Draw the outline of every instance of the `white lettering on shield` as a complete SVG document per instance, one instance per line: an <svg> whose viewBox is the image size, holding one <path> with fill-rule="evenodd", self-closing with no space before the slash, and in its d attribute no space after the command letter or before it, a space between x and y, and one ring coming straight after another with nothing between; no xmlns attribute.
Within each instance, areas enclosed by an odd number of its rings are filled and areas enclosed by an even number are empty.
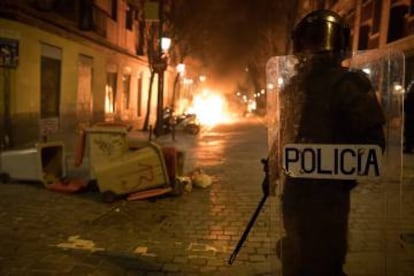
<svg viewBox="0 0 414 276"><path fill-rule="evenodd" d="M381 148L376 145L344 145L322 144L289 144L284 146L283 151L283 167L286 173L291 177L336 179L354 179L362 177L379 177L381 169Z"/></svg>

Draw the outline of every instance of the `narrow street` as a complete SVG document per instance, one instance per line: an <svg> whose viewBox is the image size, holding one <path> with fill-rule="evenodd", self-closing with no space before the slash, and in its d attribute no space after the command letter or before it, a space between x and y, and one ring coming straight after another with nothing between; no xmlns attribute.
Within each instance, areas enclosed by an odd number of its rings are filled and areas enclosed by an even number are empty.
<svg viewBox="0 0 414 276"><path fill-rule="evenodd" d="M203 132L197 137L179 133L174 143L169 135L158 139L161 145L174 145L186 153L185 172L200 168L214 180L209 188L195 188L179 197L167 196L156 199L137 201L120 200L110 204L101 202L99 193L93 192L69 195L52 192L34 183L19 183L3 184L1 190L0 217L2 222L0 226L1 241L0 275L160 275L197 275L201 273L229 275L243 274L248 275L263 274L272 270L269 259L275 258L274 247L275 242L271 240L269 208L265 207L233 265L229 266L227 262L232 252L262 196L261 185L263 174L261 160L266 154L266 132L264 124L259 118L250 118L236 124L225 125Z"/></svg>
<svg viewBox="0 0 414 276"><path fill-rule="evenodd" d="M102 202L99 193L95 191L69 195L52 192L35 183L11 183L1 185L0 218L0 275L201 275L278 275L279 267L275 250L278 231L277 200L273 197L268 200L232 266L226 264L262 196L261 185L263 175L261 159L266 156L267 146L265 125L262 118L251 117L234 124L218 126L194 136L178 133L175 142L167 135L156 140L163 145L173 145L185 152L185 173L200 168L213 179L211 186L204 188L194 188L181 196L163 196L156 199L131 201L119 200L111 204ZM387 188L367 185L356 188L353 194L350 222L350 249L346 270L351 276L414 275L413 245L403 245L395 238L399 232L398 221L402 217L402 228L406 233L414 232L413 193L413 169L411 165L404 169L410 177L404 185ZM401 253L398 264L388 260L387 250ZM407 156L408 163L413 164L413 156ZM387 216L382 215L381 210L387 210ZM383 240L388 234L390 243ZM399 271L395 275L389 271ZM404 212L399 212L400 205Z"/></svg>

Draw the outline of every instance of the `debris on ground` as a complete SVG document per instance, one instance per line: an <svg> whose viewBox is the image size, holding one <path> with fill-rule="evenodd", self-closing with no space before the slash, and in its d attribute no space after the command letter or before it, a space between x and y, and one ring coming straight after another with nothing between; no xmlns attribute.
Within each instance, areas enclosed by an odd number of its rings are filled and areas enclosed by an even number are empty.
<svg viewBox="0 0 414 276"><path fill-rule="evenodd" d="M177 179L181 184L182 182L184 192L186 192L188 193L192 191L192 181L190 177L188 176L178 176Z"/></svg>
<svg viewBox="0 0 414 276"><path fill-rule="evenodd" d="M47 189L53 191L67 193L74 193L79 192L87 188L89 182L84 179L68 179L66 180L55 180L54 182L50 183L46 186Z"/></svg>
<svg viewBox="0 0 414 276"><path fill-rule="evenodd" d="M144 191L136 192L135 192L128 194L127 199L128 201L142 199L147 199L152 197L159 196L165 194L166 194L172 191L172 188L170 187L166 187L168 188L157 188Z"/></svg>
<svg viewBox="0 0 414 276"><path fill-rule="evenodd" d="M204 172L201 168L196 168L190 175L190 177L192 181L193 186L201 188L205 188L209 187L212 183L212 178Z"/></svg>
<svg viewBox="0 0 414 276"><path fill-rule="evenodd" d="M67 241L67 242L57 244L57 247L65 249L74 249L87 250L93 252L99 251L103 251L105 249L103 248L97 248L94 242L90 240L86 240L82 239L77 235L75 236L70 236Z"/></svg>

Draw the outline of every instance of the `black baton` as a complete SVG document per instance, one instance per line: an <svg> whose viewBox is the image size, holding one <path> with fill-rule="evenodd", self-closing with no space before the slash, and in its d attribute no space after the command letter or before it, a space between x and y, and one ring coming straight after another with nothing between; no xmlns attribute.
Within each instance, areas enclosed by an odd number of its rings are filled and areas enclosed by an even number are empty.
<svg viewBox="0 0 414 276"><path fill-rule="evenodd" d="M263 159L262 162L264 165L265 177L262 183L263 192L263 196L260 202L248 224L235 249L234 250L229 259L228 264L232 264L236 258L236 257L247 237L257 218L269 194L268 172L268 168L267 163L269 162L265 159Z"/></svg>
<svg viewBox="0 0 414 276"><path fill-rule="evenodd" d="M246 228L244 232L235 249L229 259L228 263L231 264L233 263L240 249L247 237L255 221L267 198L267 195L264 195L259 203L259 204L254 214Z"/></svg>

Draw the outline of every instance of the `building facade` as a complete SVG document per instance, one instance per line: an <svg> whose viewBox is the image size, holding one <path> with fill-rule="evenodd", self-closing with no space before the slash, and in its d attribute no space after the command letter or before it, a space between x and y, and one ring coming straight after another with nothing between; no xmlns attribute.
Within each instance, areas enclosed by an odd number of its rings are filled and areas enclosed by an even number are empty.
<svg viewBox="0 0 414 276"><path fill-rule="evenodd" d="M45 138L62 140L70 147L74 145L73 137L79 128L92 125L97 122L107 121L126 122L135 128L141 128L149 105L150 123L154 124L156 117L157 91L157 76L149 93L151 71L149 53L150 43L158 42L147 38L153 35L158 23L145 20L144 1L108 0L21 0L15 1L3 0L0 4L0 106L1 120L0 131L2 148L23 146ZM168 103L170 78L171 73L168 69L164 75L164 103ZM153 94L151 99L148 105L149 94Z"/></svg>
<svg viewBox="0 0 414 276"><path fill-rule="evenodd" d="M352 46L352 51L361 51L373 49L381 49L390 48L404 52L405 57L405 86L407 87L414 79L414 1L408 0L310 0L302 0L300 3L299 17L312 10L321 8L325 8L333 10L345 17L347 22L351 26Z"/></svg>

